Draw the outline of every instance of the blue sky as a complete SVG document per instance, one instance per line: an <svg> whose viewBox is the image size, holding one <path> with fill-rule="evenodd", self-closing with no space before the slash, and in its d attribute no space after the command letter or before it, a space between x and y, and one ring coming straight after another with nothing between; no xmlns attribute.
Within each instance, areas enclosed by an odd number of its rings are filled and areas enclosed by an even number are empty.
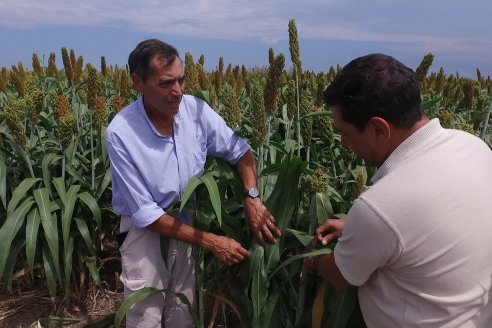
<svg viewBox="0 0 492 328"><path fill-rule="evenodd" d="M159 38L175 46L183 57L189 51L196 60L204 53L206 69L216 68L219 57L223 56L225 64L244 65L248 68L268 65L268 49L273 48L276 54L283 53L289 66L288 22L292 18L296 20L303 68L316 71L327 71L331 65L346 65L352 58L379 51L393 56L415 70L425 54L431 52L436 56L430 71L438 71L442 66L447 74L457 73L474 78L478 67L484 76L492 75L492 16L492 0L416 0L412 1L382 0L297 0L293 1L279 0L174 0L77 0L0 0L0 66L10 67L20 61L30 70L33 52L47 59L50 53L55 51L61 68L61 47L74 50L77 55L99 67L100 59L104 54L107 64L124 66L130 52L138 42L148 38Z"/></svg>

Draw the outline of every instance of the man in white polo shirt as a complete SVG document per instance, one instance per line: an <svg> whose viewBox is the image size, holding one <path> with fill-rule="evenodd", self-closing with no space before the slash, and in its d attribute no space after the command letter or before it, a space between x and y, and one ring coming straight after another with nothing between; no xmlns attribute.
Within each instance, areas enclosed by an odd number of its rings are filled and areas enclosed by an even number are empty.
<svg viewBox="0 0 492 328"><path fill-rule="evenodd" d="M364 319L368 327L492 327L491 281L492 277L492 152L482 140L466 132L442 128L437 119L429 120L422 110L419 86L413 71L391 57L379 53L355 59L344 67L324 93L326 103L332 107L335 127L340 135L342 146L350 148L368 164L377 167L370 186L355 201L345 220L331 219L316 230L315 243L326 244L339 238L333 253L315 258L313 262L305 261L305 265L318 271L321 276L339 289L352 285L358 286L359 300Z"/></svg>
<svg viewBox="0 0 492 328"><path fill-rule="evenodd" d="M223 262L229 265L237 264L248 256L248 252L235 240L196 229L192 225L192 213L168 214L165 209L180 200L191 177L202 175L207 154L221 158L234 165L243 182L245 194L244 206L253 231L260 242L275 242L280 233L275 224L275 220L258 197L256 166L250 147L227 126L222 118L203 101L192 96L183 94L184 84L184 67L176 49L161 41L153 39L141 42L129 55L129 67L135 88L143 95L115 116L107 130L107 147L111 162L113 208L121 215L120 232L127 234L121 246L122 270L121 279L125 288L125 298L143 287L167 288L183 294L195 305L195 276L193 264L192 243L210 251ZM192 327L193 323L187 307L172 295L155 294L132 307L127 313L127 327L161 327L161 317L164 317L166 327ZM165 262L161 256L160 235L170 238L168 255Z"/></svg>

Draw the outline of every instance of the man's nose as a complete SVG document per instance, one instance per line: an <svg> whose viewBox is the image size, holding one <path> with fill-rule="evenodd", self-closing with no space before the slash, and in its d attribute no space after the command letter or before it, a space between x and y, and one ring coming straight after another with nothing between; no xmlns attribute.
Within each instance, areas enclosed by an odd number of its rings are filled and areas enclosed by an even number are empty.
<svg viewBox="0 0 492 328"><path fill-rule="evenodd" d="M180 83L180 81L176 79L172 87L172 93L175 95L181 95L183 93L184 89L184 82Z"/></svg>

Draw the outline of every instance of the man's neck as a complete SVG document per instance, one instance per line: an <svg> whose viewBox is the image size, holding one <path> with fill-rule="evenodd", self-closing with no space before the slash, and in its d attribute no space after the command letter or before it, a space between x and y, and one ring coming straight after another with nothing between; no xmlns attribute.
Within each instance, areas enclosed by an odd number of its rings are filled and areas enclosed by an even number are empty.
<svg viewBox="0 0 492 328"><path fill-rule="evenodd" d="M145 111L150 121L154 126L158 132L164 135L171 136L173 135L173 125L174 119L173 115L166 115L162 114L155 110L150 106L146 106L144 105Z"/></svg>
<svg viewBox="0 0 492 328"><path fill-rule="evenodd" d="M398 146L419 129L430 121L427 116L423 116L420 120L415 123L411 128L407 129L399 129L393 128L391 131L392 134L390 144L387 149L384 159L385 160L389 157Z"/></svg>

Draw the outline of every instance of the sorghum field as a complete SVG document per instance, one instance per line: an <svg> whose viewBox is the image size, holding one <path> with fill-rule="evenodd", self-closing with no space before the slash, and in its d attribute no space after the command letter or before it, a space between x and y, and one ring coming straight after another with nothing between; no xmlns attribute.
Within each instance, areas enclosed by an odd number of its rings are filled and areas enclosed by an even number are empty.
<svg viewBox="0 0 492 328"><path fill-rule="evenodd" d="M303 270L302 261L316 227L328 217L335 215L343 219L353 201L365 187L374 172L349 150L342 148L333 129L330 110L323 105L322 93L341 67L334 65L326 72L303 71L295 21L288 24L290 57L268 50L269 67L249 68L227 65L221 57L214 71L205 71L203 54L196 62L190 53L184 55L186 70L186 92L204 99L242 136L250 142L257 158L261 194L283 234L278 244L263 247L258 244L248 226L242 207L242 186L233 169L223 162L209 158L205 176L191 181L182 201L183 206L192 190L197 194L196 224L199 228L230 236L249 249L250 259L234 267L226 267L201 249L195 252L199 282L199 305L194 315L198 327L364 327L354 288L338 293L312 273ZM87 63L71 49L61 48L61 54L51 53L47 63L41 63L37 54L33 54L30 70L21 62L9 68L1 67L0 77L0 327L44 327L48 326L97 327L118 326L129 303L122 304L122 287L118 279L121 265L115 237L119 217L111 208L111 185L108 156L105 145L105 128L114 116L125 106L137 98L127 68L109 65L102 56L99 68ZM490 113L492 106L492 81L478 70L475 79L445 73L442 69L431 71L433 55L429 52L415 69L421 85L424 108L430 118L438 117L444 127L465 130L478 136L491 145ZM321 254L331 252L333 244L323 250L310 250ZM63 67L56 67L56 55L61 55Z"/></svg>

